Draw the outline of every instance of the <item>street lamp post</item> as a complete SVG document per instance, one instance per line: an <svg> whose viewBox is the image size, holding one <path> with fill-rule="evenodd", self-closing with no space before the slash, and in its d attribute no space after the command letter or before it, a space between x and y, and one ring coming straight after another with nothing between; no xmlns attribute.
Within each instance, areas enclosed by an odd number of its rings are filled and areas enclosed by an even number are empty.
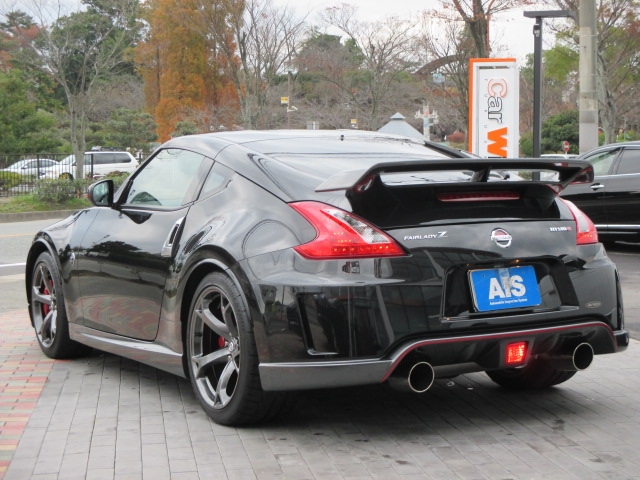
<svg viewBox="0 0 640 480"><path fill-rule="evenodd" d="M571 10L552 10L550 11L525 11L524 16L530 18L535 18L536 22L533 27L534 43L534 75L533 116L533 157L538 158L541 154L541 125L542 89L542 18L575 17L575 12Z"/></svg>

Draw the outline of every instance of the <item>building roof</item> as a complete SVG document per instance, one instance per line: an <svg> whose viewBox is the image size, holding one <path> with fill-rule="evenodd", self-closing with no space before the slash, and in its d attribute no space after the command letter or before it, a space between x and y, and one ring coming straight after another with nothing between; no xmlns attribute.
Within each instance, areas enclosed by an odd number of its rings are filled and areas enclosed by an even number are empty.
<svg viewBox="0 0 640 480"><path fill-rule="evenodd" d="M426 137L423 135L416 129L407 123L404 116L398 112L390 117L390 121L385 125L378 130L379 132L403 135L406 136L422 140L426 140Z"/></svg>

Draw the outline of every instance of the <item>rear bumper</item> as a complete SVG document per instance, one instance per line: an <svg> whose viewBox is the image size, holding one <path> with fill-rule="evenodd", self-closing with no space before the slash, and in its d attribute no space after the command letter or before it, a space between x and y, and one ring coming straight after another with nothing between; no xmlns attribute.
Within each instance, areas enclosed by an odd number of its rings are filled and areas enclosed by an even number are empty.
<svg viewBox="0 0 640 480"><path fill-rule="evenodd" d="M431 363L437 376L451 376L463 373L505 368L502 362L502 353L506 344L512 341L525 341L529 343L531 355L560 353L586 342L592 346L595 354L615 353L626 349L629 343L629 333L625 330L613 331L603 322L592 321L576 324L520 330L413 340L400 344L385 358L371 359L320 360L300 362L263 363L259 366L262 385L265 390L274 391L297 390L351 386L380 383L386 381L401 361L410 356Z"/></svg>

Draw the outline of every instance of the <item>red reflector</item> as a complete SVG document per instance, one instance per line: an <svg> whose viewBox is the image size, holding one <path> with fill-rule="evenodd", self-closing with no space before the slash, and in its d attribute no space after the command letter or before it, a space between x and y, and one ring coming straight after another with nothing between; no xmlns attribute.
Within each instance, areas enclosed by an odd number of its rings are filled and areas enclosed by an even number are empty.
<svg viewBox="0 0 640 480"><path fill-rule="evenodd" d="M526 357L527 349L527 342L523 341L508 344L506 348L505 355L505 365L510 366L521 364L525 361Z"/></svg>
<svg viewBox="0 0 640 480"><path fill-rule="evenodd" d="M487 201L510 200L518 200L521 195L517 192L511 192L505 191L503 192L477 192L441 193L437 195L438 200L444 202L466 202Z"/></svg>

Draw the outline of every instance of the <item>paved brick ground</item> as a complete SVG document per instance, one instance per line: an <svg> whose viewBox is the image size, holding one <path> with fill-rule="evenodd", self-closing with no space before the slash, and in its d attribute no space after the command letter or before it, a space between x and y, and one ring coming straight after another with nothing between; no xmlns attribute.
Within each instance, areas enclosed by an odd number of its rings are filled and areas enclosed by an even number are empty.
<svg viewBox="0 0 640 480"><path fill-rule="evenodd" d="M402 394L380 387L308 392L300 395L296 407L279 421L258 427L238 429L218 426L210 422L198 406L187 381L131 361L99 352L73 362L49 362L40 354L23 311L0 315L1 407L1 456L5 480L144 479L290 479L497 479L501 480L538 479L640 479L640 344L634 341L626 353L596 357L593 367L559 387L544 392L510 393L496 387L482 374L463 375L452 380L439 380L429 392L421 396Z"/></svg>

